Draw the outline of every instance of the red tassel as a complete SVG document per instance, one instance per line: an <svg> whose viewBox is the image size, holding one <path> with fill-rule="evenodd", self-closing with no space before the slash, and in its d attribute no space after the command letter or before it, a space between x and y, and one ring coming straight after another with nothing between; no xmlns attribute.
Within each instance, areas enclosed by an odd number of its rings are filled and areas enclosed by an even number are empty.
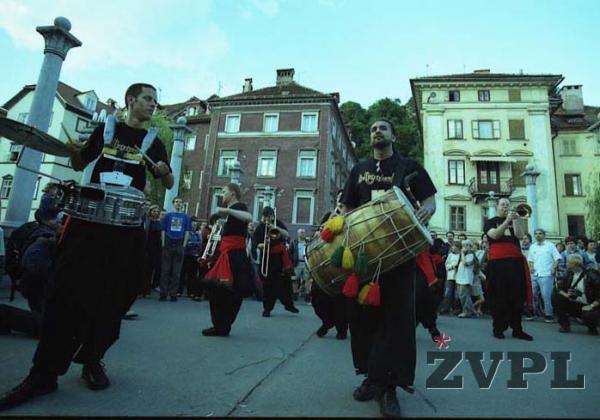
<svg viewBox="0 0 600 420"><path fill-rule="evenodd" d="M321 232L320 236L323 241L328 242L326 243L332 242L335 237L335 235L330 229L326 228L324 228Z"/></svg>
<svg viewBox="0 0 600 420"><path fill-rule="evenodd" d="M353 272L346 280L342 291L343 295L349 298L353 298L358 296L359 288L359 277Z"/></svg>
<svg viewBox="0 0 600 420"><path fill-rule="evenodd" d="M372 286L369 291L366 297L365 298L365 302L363 302L367 305L374 306L380 306L381 301L380 298L380 290L379 283L375 282L377 283L372 283Z"/></svg>

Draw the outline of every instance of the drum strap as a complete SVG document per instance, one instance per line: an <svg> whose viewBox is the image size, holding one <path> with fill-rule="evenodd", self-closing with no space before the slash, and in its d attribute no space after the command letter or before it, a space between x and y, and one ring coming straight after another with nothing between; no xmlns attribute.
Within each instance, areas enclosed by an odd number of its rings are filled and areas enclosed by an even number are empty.
<svg viewBox="0 0 600 420"><path fill-rule="evenodd" d="M104 145L109 146L113 141L115 133L116 123L116 118L115 114L111 114L106 118L103 135ZM141 149L142 152L145 153L149 150L158 135L158 129L155 127L151 127L148 131L142 142ZM123 160L116 157L110 157L111 159L116 160ZM138 162L133 162L122 159L127 163L140 163Z"/></svg>

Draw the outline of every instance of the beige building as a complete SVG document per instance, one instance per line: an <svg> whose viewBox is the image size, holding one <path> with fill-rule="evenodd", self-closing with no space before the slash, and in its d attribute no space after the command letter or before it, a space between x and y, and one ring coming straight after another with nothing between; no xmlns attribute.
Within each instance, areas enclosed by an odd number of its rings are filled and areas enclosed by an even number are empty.
<svg viewBox="0 0 600 420"><path fill-rule="evenodd" d="M87 91L83 92L59 81L55 99L53 105L50 126L48 132L52 136L64 142L69 139L76 140L91 127L90 123L93 113L105 110L109 112L113 109L100 101L94 91ZM2 208L1 217L3 221L16 167L16 162L22 147L0 136L0 200ZM6 111L6 117L25 123L26 124L34 94L35 85L27 85L2 106ZM40 171L62 180L74 180L78 182L81 178L81 172L76 172L69 167L68 159L44 154ZM36 186L30 219L33 219L34 211L38 208L42 190L51 179L39 176Z"/></svg>
<svg viewBox="0 0 600 420"><path fill-rule="evenodd" d="M483 70L468 74L416 78L410 81L424 144L424 164L439 191L437 195L437 211L430 224L434 230L464 232L469 236L478 238L482 232L483 224L489 215L490 193L496 198L509 196L515 205L527 201L524 178L520 176L528 164L533 164L540 172L537 182L538 223L553 237L561 236L557 197L557 190L550 116L556 107L555 92L563 79L561 75L496 74Z"/></svg>

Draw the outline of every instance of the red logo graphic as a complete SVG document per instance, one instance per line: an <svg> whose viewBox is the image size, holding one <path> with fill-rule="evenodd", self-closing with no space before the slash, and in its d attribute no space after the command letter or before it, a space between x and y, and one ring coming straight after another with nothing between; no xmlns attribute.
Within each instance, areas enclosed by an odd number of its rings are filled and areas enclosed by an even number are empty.
<svg viewBox="0 0 600 420"><path fill-rule="evenodd" d="M452 341L451 340L451 337L446 335L444 332L441 332L440 336L435 337L434 340L438 349L445 349L449 348L449 346L448 342Z"/></svg>

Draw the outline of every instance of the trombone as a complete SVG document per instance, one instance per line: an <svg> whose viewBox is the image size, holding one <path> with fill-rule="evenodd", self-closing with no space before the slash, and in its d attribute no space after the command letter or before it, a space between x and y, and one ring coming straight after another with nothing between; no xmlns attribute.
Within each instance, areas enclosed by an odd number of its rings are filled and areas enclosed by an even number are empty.
<svg viewBox="0 0 600 420"><path fill-rule="evenodd" d="M280 234L277 228L276 229L277 223L276 208L273 208L274 214L274 218L273 223L266 221L265 224L265 231L264 235L262 252L261 257L261 273L263 277L267 277L269 268L271 241L277 239Z"/></svg>

